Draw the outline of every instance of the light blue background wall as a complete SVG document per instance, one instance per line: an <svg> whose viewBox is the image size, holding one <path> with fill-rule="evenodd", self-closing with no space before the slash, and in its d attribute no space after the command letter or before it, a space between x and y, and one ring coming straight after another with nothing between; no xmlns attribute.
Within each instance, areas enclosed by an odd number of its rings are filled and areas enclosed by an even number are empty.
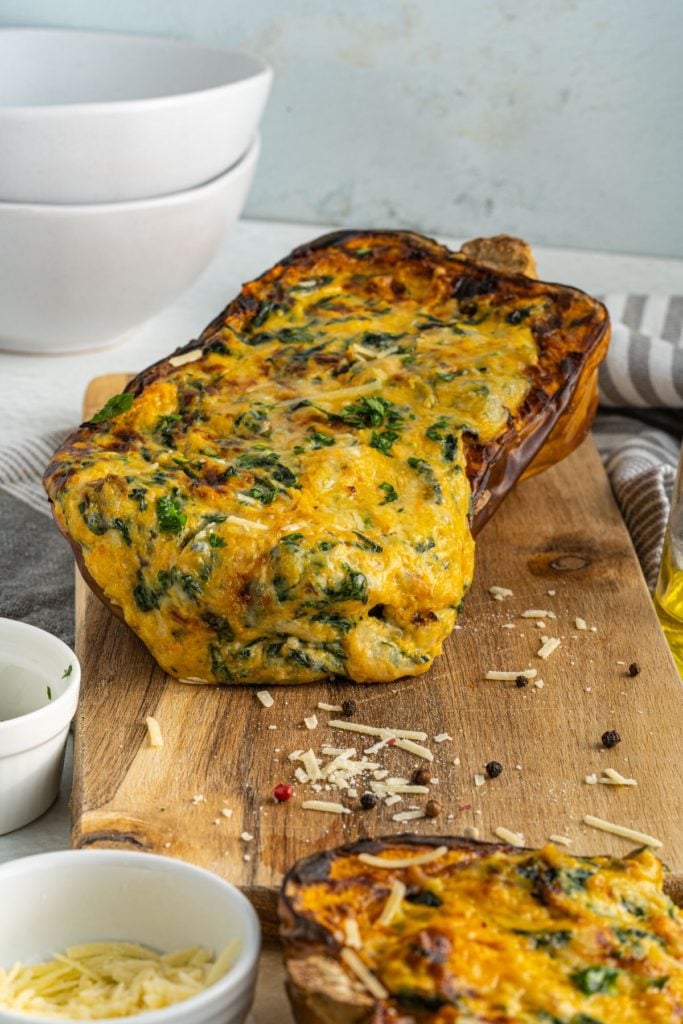
<svg viewBox="0 0 683 1024"><path fill-rule="evenodd" d="M272 63L277 79L263 126L264 150L247 212L251 216L367 226L399 225L459 236L510 231L537 243L683 256L683 0L342 0L67 0L0 0L0 24L49 24L166 34L251 50Z"/></svg>

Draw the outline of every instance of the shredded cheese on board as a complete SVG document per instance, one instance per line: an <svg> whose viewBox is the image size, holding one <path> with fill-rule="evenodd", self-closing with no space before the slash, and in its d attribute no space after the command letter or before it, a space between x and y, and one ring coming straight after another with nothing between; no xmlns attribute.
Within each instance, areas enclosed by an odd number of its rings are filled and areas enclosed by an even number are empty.
<svg viewBox="0 0 683 1024"><path fill-rule="evenodd" d="M663 846L662 841L645 833L590 815L585 815L583 819L585 824L600 830L655 848L659 848Z"/></svg>
<svg viewBox="0 0 683 1024"><path fill-rule="evenodd" d="M163 738L158 721L153 716L146 716L146 724L148 732L149 741L149 745L154 748L159 748L163 746Z"/></svg>
<svg viewBox="0 0 683 1024"><path fill-rule="evenodd" d="M52 960L34 964L16 964L10 968L0 968L0 1008L8 1010L54 1018L94 1020L132 1015L169 1006L195 995L220 979L232 966L240 943L234 939L215 960L208 950L196 947L160 955L148 947L126 942L93 942L69 947L64 954L56 953Z"/></svg>

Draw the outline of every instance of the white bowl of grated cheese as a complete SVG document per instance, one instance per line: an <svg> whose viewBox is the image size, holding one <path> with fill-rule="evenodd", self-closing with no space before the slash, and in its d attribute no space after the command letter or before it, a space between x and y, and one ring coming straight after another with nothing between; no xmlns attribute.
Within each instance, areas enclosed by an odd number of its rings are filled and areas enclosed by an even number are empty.
<svg viewBox="0 0 683 1024"><path fill-rule="evenodd" d="M80 681L80 668L77 658L67 645L51 634L32 625L0 617L0 835L22 827L42 814L57 798L61 777L68 730L77 705Z"/></svg>
<svg viewBox="0 0 683 1024"><path fill-rule="evenodd" d="M37 855L0 865L0 1024L26 1024L57 1020L112 1020L132 1015L139 1024L242 1024L248 1016L254 993L260 947L260 925L251 904L236 888L210 872L179 860L150 854L113 850L73 850ZM65 1008L54 1007L54 998L70 1000ZM59 988L61 997L50 995ZM63 960L69 950L69 964Z"/></svg>

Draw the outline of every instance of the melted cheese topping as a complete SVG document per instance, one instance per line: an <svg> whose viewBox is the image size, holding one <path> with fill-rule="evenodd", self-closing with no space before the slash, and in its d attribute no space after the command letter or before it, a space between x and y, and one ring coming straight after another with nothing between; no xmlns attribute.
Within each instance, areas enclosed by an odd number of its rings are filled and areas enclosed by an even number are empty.
<svg viewBox="0 0 683 1024"><path fill-rule="evenodd" d="M317 257L315 276L302 279L299 267L280 267L266 286L254 281L243 293L250 310L232 314L204 350L193 349L191 362L179 356L131 402L121 401L118 413L61 448L47 475L47 485L61 527L80 548L87 571L168 673L179 678L218 683L296 683L340 673L358 681L386 681L426 671L452 629L473 573L474 542L470 532L471 494L466 473L466 436L483 444L504 434L530 389L530 373L540 358L531 328L550 308L547 293L501 306L493 294L464 304L452 296L459 265L407 263L385 267L356 241L338 270L333 255Z"/></svg>
<svg viewBox="0 0 683 1024"><path fill-rule="evenodd" d="M351 914L359 927L361 961L386 990L397 1012L436 1024L472 1020L514 1024L669 1024L683 1015L683 917L662 891L662 867L650 851L640 851L623 860L604 857L575 858L549 845L541 851L479 853L474 850L450 850L432 863L386 870L371 866L362 854L332 858L328 880L299 886L290 897L296 913L315 920L334 936ZM405 896L387 924L385 910L399 883L406 886ZM388 851L387 864L396 859L396 850ZM416 854L415 846L406 851L406 860Z"/></svg>

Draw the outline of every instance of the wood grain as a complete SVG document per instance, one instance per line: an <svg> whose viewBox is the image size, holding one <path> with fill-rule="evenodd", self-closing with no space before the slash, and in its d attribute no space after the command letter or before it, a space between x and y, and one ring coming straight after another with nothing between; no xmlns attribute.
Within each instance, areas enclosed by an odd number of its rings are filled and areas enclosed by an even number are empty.
<svg viewBox="0 0 683 1024"><path fill-rule="evenodd" d="M633 548L591 439L575 453L545 474L517 486L478 541L476 577L459 624L428 675L396 684L370 686L328 683L272 689L276 706L264 710L250 687L190 687L166 678L128 627L113 618L81 582L77 593L77 651L83 667L82 696L76 722L73 845L130 847L188 859L242 886L267 922L273 922L276 891L285 869L297 858L324 847L370 835L400 833L406 827L390 819L396 807L339 817L301 810L300 797L278 806L272 800L273 785L292 778L287 755L296 748L340 743L341 734L326 727L327 713L319 711L320 726L311 734L302 723L320 701L335 703L352 696L359 706L355 719L371 725L424 729L431 737L447 730L453 741L430 745L435 752L433 794L444 806L438 819L417 822L417 832L455 834L472 825L488 840L499 825L523 832L528 846L542 845L553 832L571 837L573 853L627 853L633 844L584 826L583 816L590 813L658 836L665 844L660 854L675 872L683 872L683 796L679 763L683 725L683 687L662 635ZM110 375L93 381L86 397L86 416L125 386L126 375ZM483 680L487 669L517 669L536 666L545 687ZM609 766L638 781L637 788L586 784L583 779ZM384 759L392 774L408 774L418 762L404 751L391 750ZM144 718L152 713L159 721L164 739L161 750L149 747ZM476 787L474 777L493 758L505 766L501 777ZM562 645L546 662L537 657L541 633L562 638ZM555 611L543 630L520 614L529 607ZM618 729L623 742L608 752L599 741L606 729ZM514 596L495 602L487 590L492 584L511 588ZM641 674L630 678L625 667L636 660ZM575 617L586 619L588 630L576 630ZM239 837L244 830L255 837L247 844ZM233 809L232 818L221 816L223 806Z"/></svg>

